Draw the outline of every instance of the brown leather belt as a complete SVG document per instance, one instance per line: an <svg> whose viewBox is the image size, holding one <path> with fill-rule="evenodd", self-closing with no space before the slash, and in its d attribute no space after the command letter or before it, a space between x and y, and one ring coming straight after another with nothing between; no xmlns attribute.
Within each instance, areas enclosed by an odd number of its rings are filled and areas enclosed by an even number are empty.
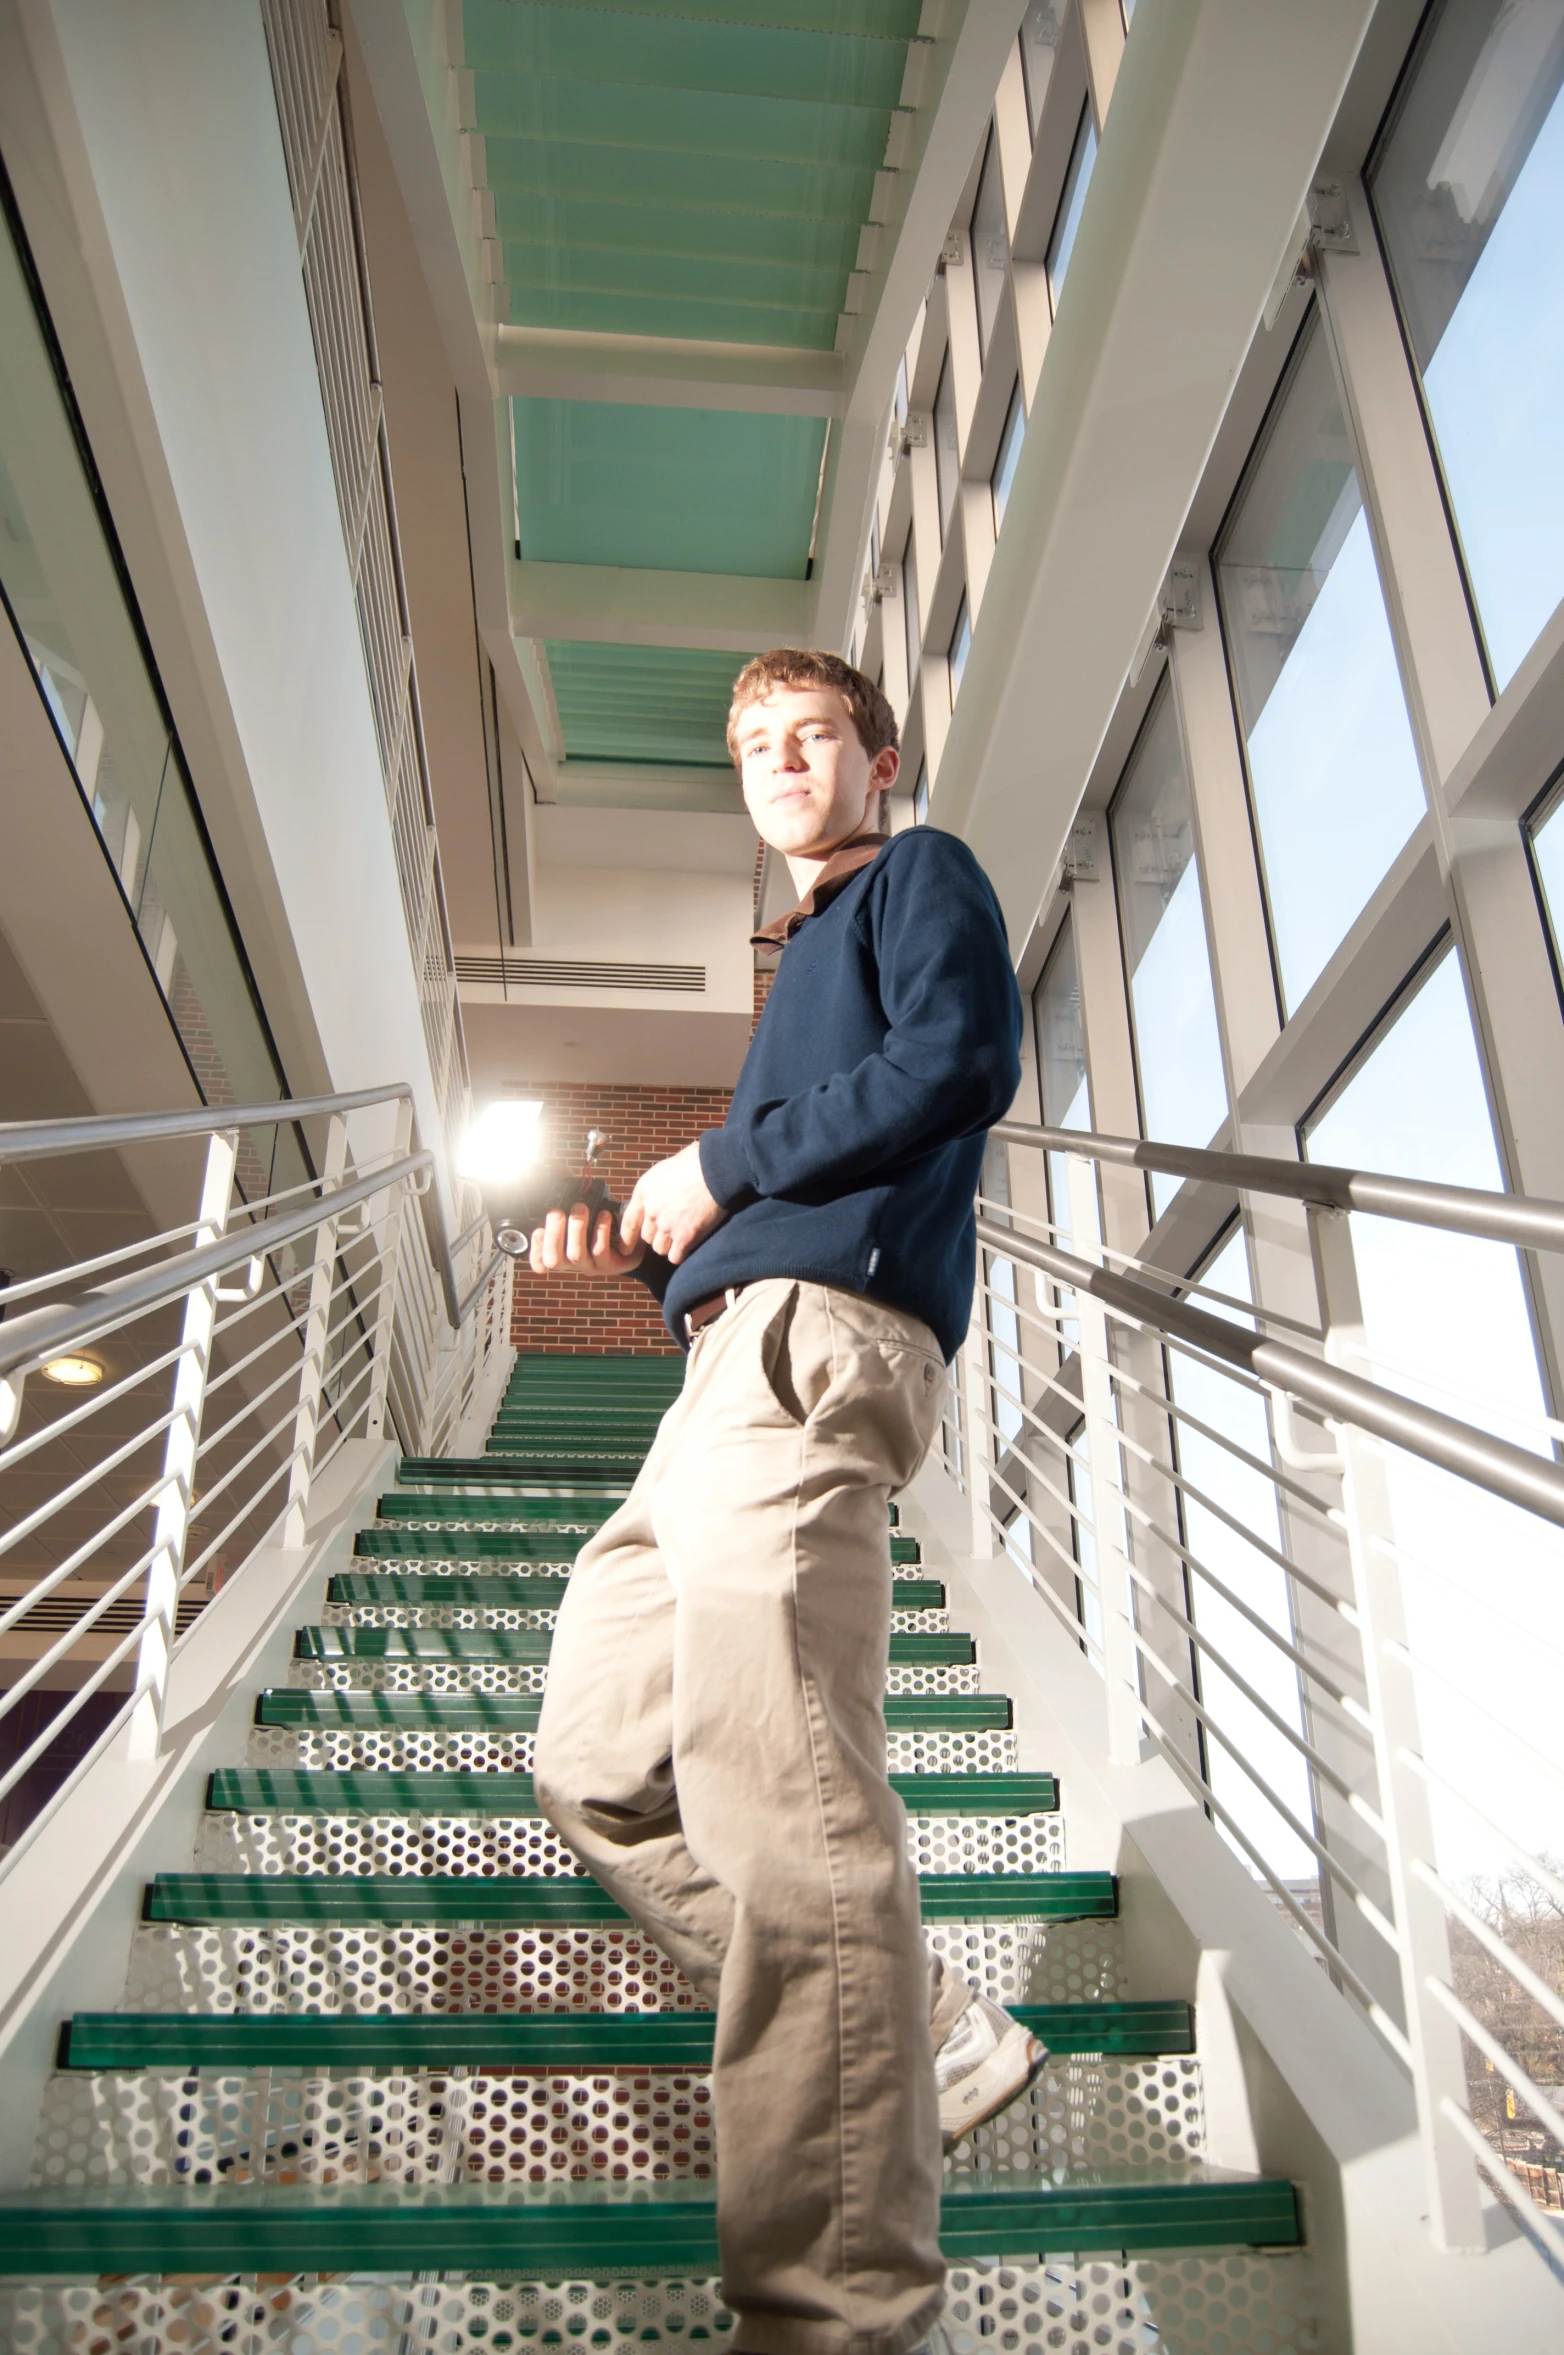
<svg viewBox="0 0 1564 2355"><path fill-rule="evenodd" d="M722 1315L735 1303L745 1287L739 1284L703 1300L684 1313L684 1322L687 1339L693 1341L696 1333Z"/></svg>

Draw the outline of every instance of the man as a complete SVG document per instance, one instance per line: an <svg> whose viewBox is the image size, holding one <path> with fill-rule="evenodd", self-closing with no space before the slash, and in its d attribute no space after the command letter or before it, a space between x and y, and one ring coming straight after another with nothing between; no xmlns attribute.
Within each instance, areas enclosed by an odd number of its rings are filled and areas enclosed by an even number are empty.
<svg viewBox="0 0 1564 2355"><path fill-rule="evenodd" d="M628 1501L582 1551L556 1628L534 1769L541 1808L589 1868L715 2006L714 2098L723 2279L743 2355L901 2355L927 2337L941 2304L940 2144L1015 2098L1041 2063L1043 2050L1010 2017L925 1956L903 1810L887 1782L883 1706L891 1609L887 1500L915 1474L939 1421L948 1365L967 1327L975 1269L973 1202L987 1128L1008 1110L1018 1081L1019 1002L993 890L961 843L926 828L886 838L880 816L899 764L894 716L877 687L835 656L785 649L750 662L735 684L728 739L757 831L787 861L800 904L761 938L786 946L724 1125L641 1175L615 1236L609 1214L554 1213L532 1238L532 1268L647 1281L690 1362Z"/></svg>

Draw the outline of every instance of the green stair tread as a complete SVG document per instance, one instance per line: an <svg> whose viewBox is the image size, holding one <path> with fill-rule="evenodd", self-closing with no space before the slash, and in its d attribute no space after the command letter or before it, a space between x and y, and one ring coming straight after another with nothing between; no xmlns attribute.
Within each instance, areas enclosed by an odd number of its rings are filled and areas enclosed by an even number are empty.
<svg viewBox="0 0 1564 2355"><path fill-rule="evenodd" d="M215 1770L209 1779L207 1807L219 1812L278 1810L293 1813L533 1816L538 1812L530 1773L349 1771L248 1767ZM889 1779L910 1810L918 1815L1010 1816L1056 1811L1058 1788L1051 1774L959 1774L894 1775Z"/></svg>
<svg viewBox="0 0 1564 2355"><path fill-rule="evenodd" d="M0 2192L0 2272L27 2278L56 2274L286 2272L467 2272L612 2280L624 2272L706 2279L717 2270L714 2188L666 2184L400 2186L309 2185L89 2188ZM1297 2246L1303 2238L1296 2192L1287 2180L1248 2177L1196 2166L1106 2169L1057 2183L1045 2175L990 2176L948 2187L942 2200L941 2241L947 2258L1028 2260L1088 2253L1136 2254L1197 2248Z"/></svg>
<svg viewBox="0 0 1564 2355"><path fill-rule="evenodd" d="M694 2009L657 2012L599 2012L339 2014L258 2013L186 2014L176 2012L79 2014L67 2022L61 2038L61 2065L75 2071L117 2071L155 2068L252 2070L299 2067L398 2069L502 2068L550 2072L626 2068L706 2069L711 2065L715 2015ZM1011 2013L1058 2055L1095 2054L1149 2057L1193 2051L1191 2010L1183 2003L1012 2005Z"/></svg>
<svg viewBox="0 0 1564 2355"><path fill-rule="evenodd" d="M584 1875L298 1875L196 1873L159 1875L146 1890L143 1913L149 1922L289 1922L319 1924L479 1924L489 1927L627 1923L628 1917L601 1885ZM1117 1912L1115 1876L1101 1871L1036 1873L925 1875L919 1879L920 1906L925 1921L974 1922L1109 1919Z"/></svg>
<svg viewBox="0 0 1564 2355"><path fill-rule="evenodd" d="M463 1608L559 1608L569 1583L566 1577L430 1576L386 1570L373 1572L336 1574L328 1582L327 1601L361 1607L401 1604L419 1606L460 1604ZM946 1590L939 1581L921 1579L898 1581L892 1592L893 1610L944 1609Z"/></svg>
<svg viewBox="0 0 1564 2355"><path fill-rule="evenodd" d="M548 1482L525 1472L512 1473L488 1455L469 1458L401 1458L397 1478L404 1485L439 1490L448 1487L479 1493L492 1493L530 1485L558 1491L561 1495L602 1500L615 1491L614 1502L620 1501L624 1484L603 1474L589 1479L567 1473L557 1482Z"/></svg>
<svg viewBox="0 0 1564 2355"><path fill-rule="evenodd" d="M356 1658L449 1658L540 1663L547 1660L551 1644L550 1629L357 1627L307 1626L295 1632L294 1656L301 1659ZM975 1645L969 1634L953 1633L892 1632L888 1657L892 1664L935 1666L975 1665Z"/></svg>
<svg viewBox="0 0 1564 2355"><path fill-rule="evenodd" d="M431 1521L459 1526L467 1522L500 1520L523 1529L562 1530L581 1540L615 1511L619 1500L595 1497L573 1501L568 1497L497 1497L490 1493L472 1495L445 1491L432 1495L398 1491L386 1492L377 1499L377 1524Z"/></svg>
<svg viewBox="0 0 1564 2355"><path fill-rule="evenodd" d="M259 1725L372 1729L405 1728L456 1732L479 1731L514 1732L535 1730L541 1709L541 1696L514 1694L339 1693L295 1687L273 1687L260 1694L254 1718ZM972 1732L1010 1729L1014 1719L1008 1696L987 1694L887 1695L883 1707L888 1730Z"/></svg>

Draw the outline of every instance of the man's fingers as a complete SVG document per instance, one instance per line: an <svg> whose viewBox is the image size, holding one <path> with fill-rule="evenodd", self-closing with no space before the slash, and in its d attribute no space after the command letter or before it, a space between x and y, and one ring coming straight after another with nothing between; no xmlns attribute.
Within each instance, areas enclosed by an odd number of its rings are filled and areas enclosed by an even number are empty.
<svg viewBox="0 0 1564 2355"><path fill-rule="evenodd" d="M623 1214L620 1231L621 1247L629 1251L645 1234L645 1208L639 1179Z"/></svg>
<svg viewBox="0 0 1564 2355"><path fill-rule="evenodd" d="M571 1265L578 1266L584 1264L588 1257L587 1234L590 1216L586 1204L577 1202L571 1209L566 1220L565 1257Z"/></svg>

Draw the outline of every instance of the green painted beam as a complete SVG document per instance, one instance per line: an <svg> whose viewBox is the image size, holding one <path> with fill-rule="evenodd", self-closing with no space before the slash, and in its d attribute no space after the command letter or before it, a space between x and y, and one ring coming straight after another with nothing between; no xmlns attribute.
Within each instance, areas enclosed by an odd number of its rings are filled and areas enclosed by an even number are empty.
<svg viewBox="0 0 1564 2355"><path fill-rule="evenodd" d="M331 1771L259 1767L218 1769L209 1777L207 1807L216 1812L279 1810L292 1813L534 1816L538 1811L531 1774L492 1772ZM1057 1811L1059 1790L1053 1775L1010 1773L938 1774L892 1775L889 1781L915 1815L1006 1817Z"/></svg>
<svg viewBox="0 0 1564 2355"><path fill-rule="evenodd" d="M30 2280L52 2275L375 2272L615 2279L625 2274L709 2278L718 2271L714 2186L657 2184L399 2186L119 2186L0 2192L0 2271ZM953 2183L942 2196L941 2241L947 2259L1033 2261L1052 2255L1169 2253L1196 2248L1297 2246L1303 2235L1295 2188L1285 2180L1244 2177L1198 2166L1106 2170L1057 2183L1046 2175L994 2174Z"/></svg>
<svg viewBox="0 0 1564 2355"><path fill-rule="evenodd" d="M327 1601L348 1606L460 1606L471 1609L560 1608L570 1583L565 1577L435 1576L402 1575L390 1570L376 1573L334 1575L328 1583ZM943 1609L947 1600L943 1584L932 1580L902 1580L892 1590L893 1610Z"/></svg>
<svg viewBox="0 0 1564 2355"><path fill-rule="evenodd" d="M233 2014L131 2013L77 2014L63 2025L59 2065L71 2070L342 2068L443 2070L457 2068L581 2071L620 2068L706 2069L712 2062L715 2015L705 2010L657 2012L321 2014ZM1193 2052L1193 2017L1188 2004L1165 2003L1011 2006L1012 2013L1055 2054L1156 2055Z"/></svg>
<svg viewBox="0 0 1564 2355"><path fill-rule="evenodd" d="M541 1696L516 1694L342 1693L283 1686L265 1690L256 1704L256 1724L310 1728L413 1729L513 1732L535 1730L541 1709ZM1006 1695L956 1694L952 1695L888 1695L883 1703L888 1730L972 1732L1010 1729L1013 1721L1012 1703Z"/></svg>
<svg viewBox="0 0 1564 2355"><path fill-rule="evenodd" d="M194 1924L281 1922L313 1924L520 1927L625 1925L629 1919L605 1889L585 1875L528 1876L160 1874L144 1894L144 1919ZM1090 1872L924 1875L919 1878L920 1911L925 1922L986 1924L1116 1918L1117 1886L1113 1874Z"/></svg>
<svg viewBox="0 0 1564 2355"><path fill-rule="evenodd" d="M466 1629L309 1626L295 1631L294 1657L306 1659L363 1658L416 1658L481 1660L538 1663L547 1661L551 1643L550 1629ZM976 1663L974 1639L964 1633L892 1633L888 1658L894 1664L953 1666Z"/></svg>

